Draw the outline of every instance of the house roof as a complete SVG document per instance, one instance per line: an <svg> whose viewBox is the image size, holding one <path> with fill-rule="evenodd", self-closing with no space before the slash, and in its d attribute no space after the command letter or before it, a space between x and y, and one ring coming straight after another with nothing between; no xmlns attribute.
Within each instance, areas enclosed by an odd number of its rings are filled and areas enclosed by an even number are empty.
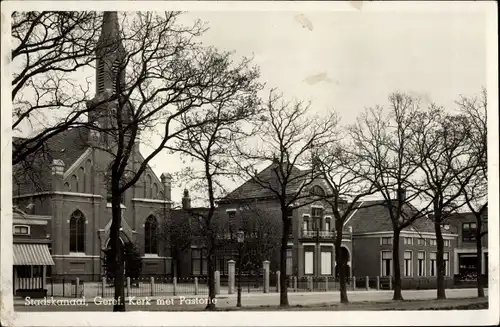
<svg viewBox="0 0 500 327"><path fill-rule="evenodd" d="M352 226L353 234L372 233L388 231L393 231L392 222L387 208L385 204L386 200L374 200L370 201L361 201L357 204L357 208L353 213L347 222L346 226ZM419 233L434 233L434 223L426 217L418 219L410 226L402 230L405 231L413 231ZM404 206L403 208L408 214L417 213L417 209L409 206ZM443 234L451 234L452 232L443 229Z"/></svg>
<svg viewBox="0 0 500 327"><path fill-rule="evenodd" d="M85 143L88 139L88 129L84 128L71 128L56 135L48 140L43 147L31 155L26 161L16 165L13 168L13 182L18 189L18 194L24 194L52 190L51 179L51 167L52 161L58 159L64 162L66 169L70 167L85 151L89 146ZM23 138L14 138L12 142L21 141Z"/></svg>
<svg viewBox="0 0 500 327"><path fill-rule="evenodd" d="M257 174L254 179L250 179L223 198L222 201L226 200L250 199L257 198L276 197L274 190L278 191L280 187L280 182L275 170L279 164L277 163L272 163ZM287 186L286 194L293 194L298 191L298 190L307 176L307 171L298 168L294 166L291 169L289 179L290 181Z"/></svg>

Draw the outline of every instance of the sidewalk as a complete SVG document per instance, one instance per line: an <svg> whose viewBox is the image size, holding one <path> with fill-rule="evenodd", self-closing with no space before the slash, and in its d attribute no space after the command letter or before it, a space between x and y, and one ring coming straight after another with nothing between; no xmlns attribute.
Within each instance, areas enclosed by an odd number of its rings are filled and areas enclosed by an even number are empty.
<svg viewBox="0 0 500 327"><path fill-rule="evenodd" d="M288 292L289 299L297 301L310 303L339 302L339 291L329 291L327 292ZM348 291L347 293L351 302L375 301L392 299L393 290L381 290L371 289L369 290L364 290ZM272 303L279 299L279 292L263 293L257 292L255 293L241 293L242 301L259 304ZM138 300L147 299L155 301L160 299L164 300L171 299L176 302L181 299L204 299L209 296L205 294L203 295L147 296L126 297L125 301L132 299ZM436 289L429 290L403 290L403 297L408 300L413 299L436 299ZM450 298L458 298L475 297L477 290L473 288L468 289L446 289L446 295ZM237 293L231 294L219 294L216 298L221 302L231 302L236 301ZM14 301L14 306L24 306L25 300L15 296ZM48 299L52 298L55 300L70 300L76 298L64 297L47 297ZM107 296L101 299L111 299L114 297ZM94 300L87 297L86 301L92 301ZM489 290L485 289L486 296Z"/></svg>

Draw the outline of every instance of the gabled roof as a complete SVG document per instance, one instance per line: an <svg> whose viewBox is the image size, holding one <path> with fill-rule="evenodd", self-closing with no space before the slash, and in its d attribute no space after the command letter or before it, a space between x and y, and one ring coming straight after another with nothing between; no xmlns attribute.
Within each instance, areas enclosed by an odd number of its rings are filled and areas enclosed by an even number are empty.
<svg viewBox="0 0 500 327"><path fill-rule="evenodd" d="M19 184L19 194L31 193L51 190L51 165L53 160L58 159L64 162L66 169L70 167L85 151L89 147L86 143L88 136L88 129L84 128L71 128L56 135L48 140L42 148L30 156L26 162L13 166L13 184ZM14 138L13 142L19 142L23 138Z"/></svg>
<svg viewBox="0 0 500 327"><path fill-rule="evenodd" d="M273 163L258 173L255 177L255 179L250 179L237 188L221 200L238 200L270 197L274 197L277 195L271 190L279 190L280 182L275 170L279 164L277 163ZM290 177L291 181L287 184L286 194L293 194L299 190L307 175L307 171L298 168L294 166L291 169Z"/></svg>
<svg viewBox="0 0 500 327"><path fill-rule="evenodd" d="M385 200L373 200L371 201L361 201L356 205L357 209L352 215L348 221L346 226L352 226L353 234L372 233L378 232L393 231L391 220ZM426 217L416 220L412 225L404 229L404 231L413 231L419 233L434 233L434 223ZM406 205L402 208L405 210L407 216L417 213L417 209ZM443 234L451 234L451 231L447 231L443 229Z"/></svg>

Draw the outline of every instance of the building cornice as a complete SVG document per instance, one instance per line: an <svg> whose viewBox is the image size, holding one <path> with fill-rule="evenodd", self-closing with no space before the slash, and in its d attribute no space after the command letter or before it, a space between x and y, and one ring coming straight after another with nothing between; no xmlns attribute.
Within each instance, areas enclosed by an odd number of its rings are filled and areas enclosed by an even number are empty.
<svg viewBox="0 0 500 327"><path fill-rule="evenodd" d="M132 201L135 202L153 203L166 204L172 204L173 202L174 201L166 200L153 199L139 198L133 198Z"/></svg>
<svg viewBox="0 0 500 327"><path fill-rule="evenodd" d="M14 199L17 199L34 197L48 195L64 195L80 197L98 198L102 198L102 195L97 194L83 193L70 192L58 191L47 191L43 192L40 192L21 195L11 197Z"/></svg>
<svg viewBox="0 0 500 327"><path fill-rule="evenodd" d="M393 231L381 231L377 232L357 233L353 233L353 236L370 237L394 236L393 235ZM429 232L421 232L405 231L401 231L399 236L420 236L424 238L430 238L434 237L435 239L435 233ZM459 236L457 235L459 234L443 234L443 238L446 239L453 239Z"/></svg>

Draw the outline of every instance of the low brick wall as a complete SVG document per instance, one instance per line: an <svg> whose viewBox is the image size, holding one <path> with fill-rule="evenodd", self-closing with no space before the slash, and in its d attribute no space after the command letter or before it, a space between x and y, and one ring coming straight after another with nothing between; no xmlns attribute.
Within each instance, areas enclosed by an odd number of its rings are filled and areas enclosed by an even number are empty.
<svg viewBox="0 0 500 327"><path fill-rule="evenodd" d="M437 277L415 277L409 278L403 277L401 283L402 281L402 289L437 289ZM449 277L445 277L445 288L452 288L454 285L453 278Z"/></svg>

